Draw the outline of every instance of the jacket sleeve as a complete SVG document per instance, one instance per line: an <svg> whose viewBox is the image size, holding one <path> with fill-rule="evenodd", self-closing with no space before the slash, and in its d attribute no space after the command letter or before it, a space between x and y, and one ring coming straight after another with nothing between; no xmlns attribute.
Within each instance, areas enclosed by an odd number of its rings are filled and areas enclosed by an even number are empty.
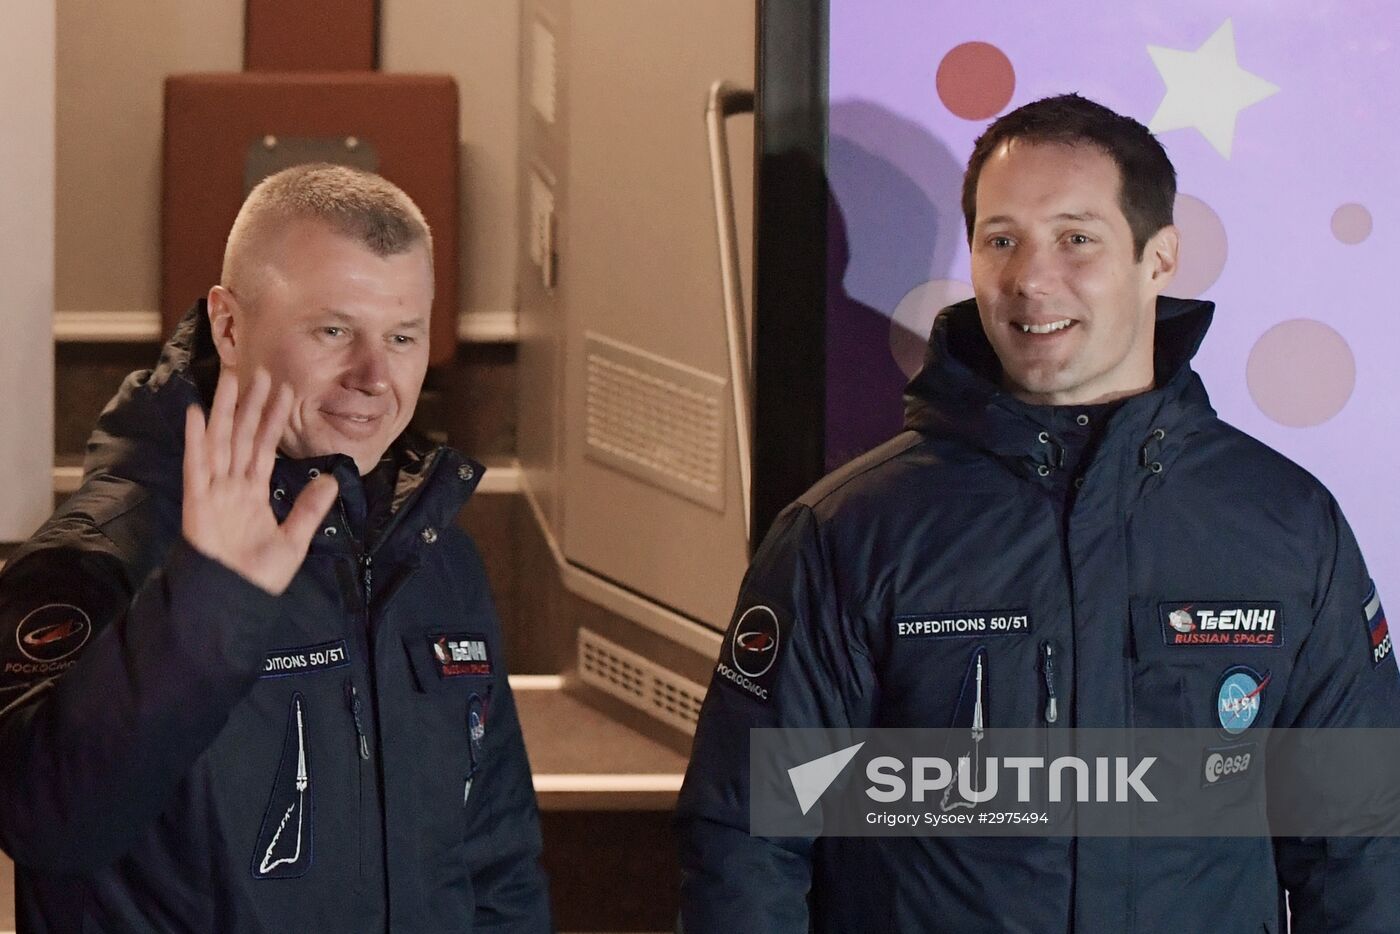
<svg viewBox="0 0 1400 934"><path fill-rule="evenodd" d="M808 894L811 887L813 839L766 838L750 835L749 729L783 727L856 727L869 725L874 676L869 654L841 607L817 520L810 508L797 503L782 514L759 549L746 576L698 724L691 760L676 810L681 869L681 926L685 934L731 934L735 931L763 931L767 934L805 934L809 928Z"/></svg>
<svg viewBox="0 0 1400 934"><path fill-rule="evenodd" d="M1295 728L1395 728L1400 726L1400 678L1378 596L1350 529L1335 502L1329 499L1331 562L1323 562L1323 595L1298 658L1277 724ZM1380 934L1395 930L1395 918L1400 917L1400 837L1277 838L1275 845L1279 879L1288 891L1293 934Z"/></svg>
<svg viewBox="0 0 1400 934"><path fill-rule="evenodd" d="M0 843L16 862L48 872L81 873L116 860L158 815L193 763L215 739L231 709L255 681L277 614L277 599L184 543L174 546L166 562L132 596L121 565L100 532L90 526L74 530L66 545L27 551L0 574L0 735Z"/></svg>
<svg viewBox="0 0 1400 934"><path fill-rule="evenodd" d="M539 818L531 771L505 665L502 661L495 672L486 719L482 765L472 784L473 807L469 808L466 831L471 879L476 901L473 931L518 934L543 934L552 930L547 881L540 863L542 848ZM499 621L485 581L485 571L474 545L465 535L469 557L469 571L480 584L472 589L479 601L470 614L472 618L486 620L497 647L501 645Z"/></svg>

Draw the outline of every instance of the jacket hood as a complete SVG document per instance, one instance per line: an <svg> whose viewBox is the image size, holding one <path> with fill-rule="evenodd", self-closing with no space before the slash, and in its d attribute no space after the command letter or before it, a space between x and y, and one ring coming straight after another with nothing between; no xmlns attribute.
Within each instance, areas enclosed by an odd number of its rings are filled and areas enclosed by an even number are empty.
<svg viewBox="0 0 1400 934"><path fill-rule="evenodd" d="M923 368L907 385L905 396L905 429L960 438L978 447L1001 453L1013 453L1023 447L1026 426L1051 426L1069 407L1031 405L1019 400L1001 387L1002 368L982 328L975 300L970 299L942 310L934 322ZM1213 316L1213 302L1158 297L1154 345L1155 388L1125 401L1124 409L1195 409L1213 414L1204 387L1189 365L1205 336Z"/></svg>
<svg viewBox="0 0 1400 934"><path fill-rule="evenodd" d="M201 300L186 312L163 347L155 368L130 374L104 410L88 442L84 466L85 483L100 475L130 480L151 491L177 500L181 499L185 412L191 404L198 404L208 413L221 366L212 337L205 301ZM453 493L433 511L452 515L478 483L484 468L443 446L436 445L408 428L389 447L400 469L393 506L396 512L444 460L468 482L443 485ZM344 454L302 459L278 458L273 484L294 476L303 480L290 485L301 486L310 469L334 472L341 480L342 498L363 500L362 484L348 481L359 476L353 460ZM294 496L274 505L280 516ZM362 502L350 502L351 509L363 508Z"/></svg>

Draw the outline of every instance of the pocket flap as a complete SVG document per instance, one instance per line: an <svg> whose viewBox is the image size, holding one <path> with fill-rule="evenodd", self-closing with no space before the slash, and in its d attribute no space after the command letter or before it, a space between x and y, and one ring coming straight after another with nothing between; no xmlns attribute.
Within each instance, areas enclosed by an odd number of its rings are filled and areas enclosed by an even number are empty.
<svg viewBox="0 0 1400 934"><path fill-rule="evenodd" d="M404 635L403 640L419 691L431 692L443 689L454 682L480 684L494 678L494 665L490 644L484 634L469 632L448 633L432 632Z"/></svg>

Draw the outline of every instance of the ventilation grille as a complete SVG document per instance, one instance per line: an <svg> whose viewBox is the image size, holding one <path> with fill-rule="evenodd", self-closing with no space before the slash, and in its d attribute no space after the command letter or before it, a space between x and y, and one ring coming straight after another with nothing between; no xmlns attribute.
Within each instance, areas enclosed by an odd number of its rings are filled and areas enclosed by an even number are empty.
<svg viewBox="0 0 1400 934"><path fill-rule="evenodd" d="M694 733L705 691L703 687L585 628L580 628L578 636L578 663L581 680L611 695L688 734Z"/></svg>
<svg viewBox="0 0 1400 934"><path fill-rule="evenodd" d="M722 404L726 380L594 334L587 335L586 449L589 457L721 512L724 508L723 467L728 409Z"/></svg>

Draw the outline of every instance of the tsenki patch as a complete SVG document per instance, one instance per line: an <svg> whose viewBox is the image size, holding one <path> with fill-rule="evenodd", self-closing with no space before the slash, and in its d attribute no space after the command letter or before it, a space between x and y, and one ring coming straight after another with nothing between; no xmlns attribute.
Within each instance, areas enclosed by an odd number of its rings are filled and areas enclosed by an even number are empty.
<svg viewBox="0 0 1400 934"><path fill-rule="evenodd" d="M443 678L470 676L488 677L494 674L487 641L484 635L475 633L433 634L428 637L438 674Z"/></svg>

